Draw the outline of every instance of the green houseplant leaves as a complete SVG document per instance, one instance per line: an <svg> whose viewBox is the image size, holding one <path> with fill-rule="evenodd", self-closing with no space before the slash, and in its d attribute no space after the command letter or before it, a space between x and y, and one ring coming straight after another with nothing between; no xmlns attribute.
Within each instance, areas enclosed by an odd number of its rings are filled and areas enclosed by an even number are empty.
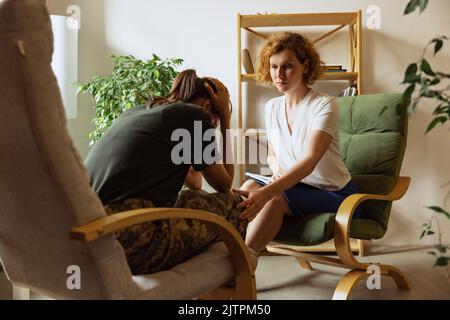
<svg viewBox="0 0 450 320"><path fill-rule="evenodd" d="M404 15L414 12L417 8L419 8L421 13L425 10L428 4L429 0L410 0L410 1L407 5L404 11Z"/></svg>
<svg viewBox="0 0 450 320"><path fill-rule="evenodd" d="M134 106L146 103L153 95L164 96L169 93L172 83L177 74L176 68L182 64L183 60L178 58L170 59L162 59L154 54L152 58L146 61L139 60L130 55L126 56L110 56L114 62L113 71L111 75L104 77L95 76L90 82L77 84L78 92L91 95L94 99L95 115L93 122L95 126L95 130L89 134L90 144L91 145L98 141L103 134L120 114Z"/></svg>
<svg viewBox="0 0 450 320"><path fill-rule="evenodd" d="M430 132L438 124L442 124L450 120L450 86L441 86L450 79L450 74L433 70L432 66L426 58L425 60L425 55L431 47L433 47L434 57L443 47L445 41L449 40L448 36L444 35L435 38L430 41L425 48L418 62L410 64L406 69L404 79L402 83L407 86L403 94L403 102L397 106L397 110L402 113L408 112L413 113L421 99L425 98L429 98L436 101L436 106L433 112L434 117L428 126L425 133ZM427 7L429 0L410 0L404 11L404 15L410 14L419 8L421 14Z"/></svg>
<svg viewBox="0 0 450 320"><path fill-rule="evenodd" d="M446 72L434 71L428 60L425 59L425 55L429 48L433 46L434 56L443 48L444 42L450 39L445 35L432 39L426 46L421 57L418 62L410 64L406 69L404 79L402 83L407 86L403 94L403 102L396 107L401 112L414 112L420 100L426 98L434 100L435 104L435 108L433 112L433 118L426 130L425 134L434 129L437 124L443 124L450 120L450 86L441 86L450 79L450 74ZM450 257L444 255L450 248L442 244L442 233L439 222L435 215L433 216L422 225L423 229L419 239L428 236L437 236L438 244L434 246L434 251L427 252L436 257L435 266L447 266L450 260ZM421 13L425 10L428 4L429 0L410 0L404 11L404 15L414 12L418 7ZM450 220L450 213L442 208L437 206L426 207L438 214L441 214ZM436 233L433 229L433 220L437 228Z"/></svg>

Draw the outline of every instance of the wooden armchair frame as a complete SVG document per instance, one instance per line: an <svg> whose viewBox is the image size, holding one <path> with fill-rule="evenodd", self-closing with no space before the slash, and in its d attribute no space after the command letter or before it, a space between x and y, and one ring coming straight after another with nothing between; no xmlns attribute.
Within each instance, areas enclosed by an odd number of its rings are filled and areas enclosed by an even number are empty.
<svg viewBox="0 0 450 320"><path fill-rule="evenodd" d="M237 230L227 221L222 217L216 215L205 211L188 209L172 208L148 208L134 210L124 211L95 220L87 224L73 228L70 232L70 237L75 240L89 242L101 237L108 235L133 225L157 220L181 218L198 220L204 222L210 229L221 237L229 251L231 261L234 267L236 284L234 288L226 288L220 287L199 297L203 299L227 299L250 300L256 299L256 290L255 277L250 256L245 244Z"/></svg>
<svg viewBox="0 0 450 320"><path fill-rule="evenodd" d="M407 190L410 182L410 177L399 177L392 191L386 195L368 194L354 194L346 198L340 206L335 218L334 235L334 242L338 258L325 257L314 254L296 251L294 246L272 243L266 248L268 252L285 255L294 256L302 267L309 270L313 270L310 262L313 262L347 268L351 269L339 282L333 294L333 300L345 300L349 298L352 290L359 281L371 275L367 271L368 267L374 263L359 263L353 254L350 245L350 239L349 234L352 217L358 205L367 200L375 200L392 201L397 200L403 197ZM392 277L398 288L405 290L411 290L404 274L394 266L375 263L380 269L381 275Z"/></svg>

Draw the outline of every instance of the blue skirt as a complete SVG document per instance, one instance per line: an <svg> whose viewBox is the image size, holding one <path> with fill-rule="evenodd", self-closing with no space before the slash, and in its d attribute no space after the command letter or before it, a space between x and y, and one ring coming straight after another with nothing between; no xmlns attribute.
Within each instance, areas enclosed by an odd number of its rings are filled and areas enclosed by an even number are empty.
<svg viewBox="0 0 450 320"><path fill-rule="evenodd" d="M285 191L284 195L291 210L294 216L300 216L312 214L327 213L336 213L343 200L350 195L358 192L356 185L355 185L351 179L348 184L338 191L330 191L302 183L300 183ZM352 218L361 218L361 209L357 208ZM262 184L255 180L257 182L262 185Z"/></svg>

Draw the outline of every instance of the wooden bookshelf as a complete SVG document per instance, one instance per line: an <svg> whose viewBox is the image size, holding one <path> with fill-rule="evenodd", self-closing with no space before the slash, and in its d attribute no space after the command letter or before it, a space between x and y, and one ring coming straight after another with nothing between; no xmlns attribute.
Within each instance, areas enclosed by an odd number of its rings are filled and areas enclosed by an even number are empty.
<svg viewBox="0 0 450 320"><path fill-rule="evenodd" d="M269 27L302 26L347 25L356 24L358 17L358 12L343 12L341 13L318 13L284 14L269 14L247 15L240 15L240 24L242 28L257 27Z"/></svg>
<svg viewBox="0 0 450 320"><path fill-rule="evenodd" d="M358 77L358 72L326 72L325 71L319 80L340 80L353 81L351 82L357 81ZM255 81L257 76L257 74L242 74L242 81L244 82L251 81Z"/></svg>

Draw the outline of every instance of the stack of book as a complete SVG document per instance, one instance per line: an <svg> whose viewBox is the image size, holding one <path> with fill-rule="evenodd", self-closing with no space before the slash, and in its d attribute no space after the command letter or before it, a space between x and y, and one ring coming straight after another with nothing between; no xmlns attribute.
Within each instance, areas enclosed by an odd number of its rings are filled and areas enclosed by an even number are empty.
<svg viewBox="0 0 450 320"><path fill-rule="evenodd" d="M324 68L324 72L346 72L347 70L348 69L343 69L343 66L341 65L325 65Z"/></svg>

